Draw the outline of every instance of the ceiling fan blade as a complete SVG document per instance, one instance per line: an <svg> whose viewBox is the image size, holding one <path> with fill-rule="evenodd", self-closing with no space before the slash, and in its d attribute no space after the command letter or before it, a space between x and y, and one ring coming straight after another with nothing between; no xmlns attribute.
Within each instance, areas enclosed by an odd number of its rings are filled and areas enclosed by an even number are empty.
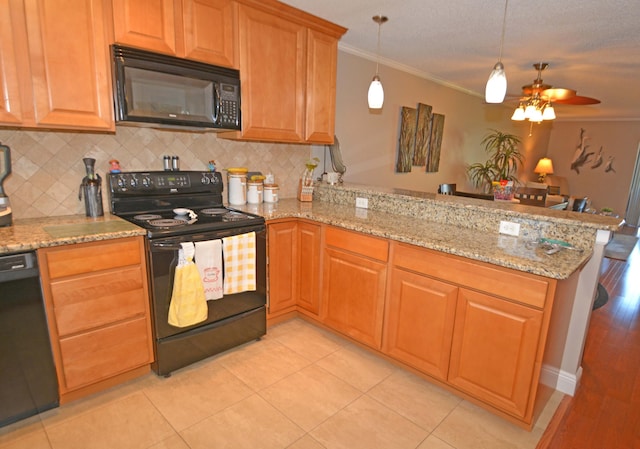
<svg viewBox="0 0 640 449"><path fill-rule="evenodd" d="M540 94L544 97L549 101L556 102L576 97L577 92L575 90L563 88L550 88L545 90Z"/></svg>
<svg viewBox="0 0 640 449"><path fill-rule="evenodd" d="M567 99L561 100L557 100L554 102L558 104L575 105L589 105L598 104L602 102L597 99L593 98L576 95L576 96Z"/></svg>

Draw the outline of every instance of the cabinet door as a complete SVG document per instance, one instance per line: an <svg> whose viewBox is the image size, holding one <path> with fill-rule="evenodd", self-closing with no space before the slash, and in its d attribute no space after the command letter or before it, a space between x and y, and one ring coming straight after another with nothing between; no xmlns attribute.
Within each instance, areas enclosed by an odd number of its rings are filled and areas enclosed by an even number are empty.
<svg viewBox="0 0 640 449"><path fill-rule="evenodd" d="M303 125L305 114L305 65L306 27L244 5L239 5L239 43L242 98L242 138L289 142L300 142L304 140Z"/></svg>
<svg viewBox="0 0 640 449"><path fill-rule="evenodd" d="M383 343L383 352L423 372L443 380L447 378L456 307L458 287L417 274L393 267L387 296Z"/></svg>
<svg viewBox="0 0 640 449"><path fill-rule="evenodd" d="M113 0L113 17L115 42L125 45L129 45L147 50L173 55L177 54L175 29L179 12L175 0Z"/></svg>
<svg viewBox="0 0 640 449"><path fill-rule="evenodd" d="M10 125L20 125L25 119L25 109L32 109L32 101L30 85L31 76L29 67L24 8L22 2L18 0L0 0L0 91L4 94L0 102L0 123Z"/></svg>
<svg viewBox="0 0 640 449"><path fill-rule="evenodd" d="M26 0L26 21L30 51L36 126L43 127L108 130L114 129L111 83L106 15L103 0L69 0L62 2L39 0Z"/></svg>
<svg viewBox="0 0 640 449"><path fill-rule="evenodd" d="M184 34L184 57L212 64L234 67L236 63L236 50L235 39L237 24L235 3L230 0L183 0L182 4L183 13L182 17Z"/></svg>
<svg viewBox="0 0 640 449"><path fill-rule="evenodd" d="M321 293L320 286L321 248L321 226L312 223L304 222L298 222L298 236L299 242L297 255L299 271L299 293L297 303L299 307L315 315L319 315Z"/></svg>
<svg viewBox="0 0 640 449"><path fill-rule="evenodd" d="M307 53L306 102L305 140L314 143L333 143L335 127L335 107L337 64L337 39L313 30L308 30Z"/></svg>
<svg viewBox="0 0 640 449"><path fill-rule="evenodd" d="M461 288L459 292L449 374L449 382L479 399L517 417L523 417L527 410L538 349L543 312L535 309L503 300L495 297Z"/></svg>
<svg viewBox="0 0 640 449"><path fill-rule="evenodd" d="M269 314L280 312L290 308L292 311L295 306L297 298L298 275L297 262L298 246L297 231L298 227L296 219L282 223L270 224L268 228L268 240L269 256L268 260L269 280Z"/></svg>
<svg viewBox="0 0 640 449"><path fill-rule="evenodd" d="M380 349L381 345L386 269L386 264L367 258L333 248L327 246L324 255L323 302L323 314L322 321L326 324L364 344Z"/></svg>

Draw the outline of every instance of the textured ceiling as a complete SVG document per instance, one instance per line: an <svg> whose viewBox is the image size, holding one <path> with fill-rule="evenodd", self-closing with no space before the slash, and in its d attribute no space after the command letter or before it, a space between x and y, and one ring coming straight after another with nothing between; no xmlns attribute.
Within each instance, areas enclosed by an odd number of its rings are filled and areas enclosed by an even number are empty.
<svg viewBox="0 0 640 449"><path fill-rule="evenodd" d="M515 107L523 85L530 84L537 76L532 64L536 62L547 62L551 65L541 76L546 84L577 90L578 95L600 99L602 104L589 106L557 105L556 110L559 119L583 119L604 120L627 119L640 120L640 0L511 0L508 5L503 57L508 83L508 94ZM499 56L501 32L505 2L501 0L282 0L286 3L349 29L340 42L340 49L365 57L375 59L378 25L370 18L378 14L389 16L389 21L381 27L381 64L397 67L478 95L482 99L487 78Z"/></svg>

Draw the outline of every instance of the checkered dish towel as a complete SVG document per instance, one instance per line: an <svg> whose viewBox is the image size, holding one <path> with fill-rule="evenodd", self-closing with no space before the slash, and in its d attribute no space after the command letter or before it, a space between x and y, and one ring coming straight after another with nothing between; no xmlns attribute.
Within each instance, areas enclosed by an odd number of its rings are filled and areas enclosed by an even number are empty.
<svg viewBox="0 0 640 449"><path fill-rule="evenodd" d="M223 238L224 276L224 295L256 290L256 242L255 232Z"/></svg>

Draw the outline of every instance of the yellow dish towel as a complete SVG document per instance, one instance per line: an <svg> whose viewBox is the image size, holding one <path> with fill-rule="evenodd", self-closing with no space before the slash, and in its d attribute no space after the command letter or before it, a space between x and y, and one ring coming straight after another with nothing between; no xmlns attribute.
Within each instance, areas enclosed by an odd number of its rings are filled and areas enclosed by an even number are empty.
<svg viewBox="0 0 640 449"><path fill-rule="evenodd" d="M174 282L168 317L168 323L173 326L178 327L185 327L193 325L206 320L208 316L208 311L203 284L196 266L192 259L195 252L194 243L188 242L186 243L181 243L182 248L179 251L179 262L175 269Z"/></svg>
<svg viewBox="0 0 640 449"><path fill-rule="evenodd" d="M256 290L256 261L255 232L223 238L224 276L224 294L231 294L246 291L252 291Z"/></svg>

